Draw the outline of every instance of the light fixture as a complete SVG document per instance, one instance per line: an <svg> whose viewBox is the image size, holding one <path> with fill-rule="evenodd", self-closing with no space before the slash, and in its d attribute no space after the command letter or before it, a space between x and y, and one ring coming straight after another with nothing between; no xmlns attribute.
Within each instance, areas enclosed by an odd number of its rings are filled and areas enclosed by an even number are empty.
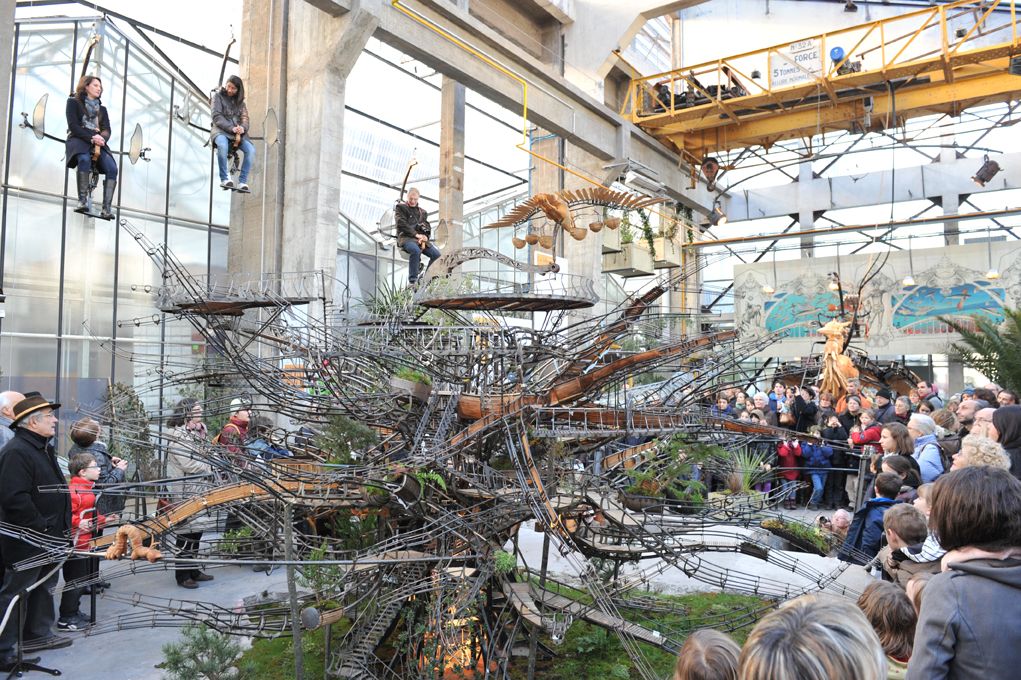
<svg viewBox="0 0 1021 680"><path fill-rule="evenodd" d="M623 183L630 188L652 195L661 195L665 187L664 184L648 176L633 170L628 170L623 179Z"/></svg>
<svg viewBox="0 0 1021 680"><path fill-rule="evenodd" d="M836 272L830 272L828 275L829 282L828 283L828 289L835 292L840 290L840 286L841 287L839 274Z"/></svg>
<svg viewBox="0 0 1021 680"><path fill-rule="evenodd" d="M916 285L913 275L913 259L911 242L912 236L909 236L908 257L909 255L909 274L904 277L901 284L905 287L910 287Z"/></svg>
<svg viewBox="0 0 1021 680"><path fill-rule="evenodd" d="M32 119L32 126L33 132L37 139L43 139L45 135L45 112L48 99L48 93L41 96L33 110Z"/></svg>
<svg viewBox="0 0 1021 680"><path fill-rule="evenodd" d="M775 244L772 249L772 257L773 285L767 283L763 285L762 290L763 294L772 295L776 292L775 286L777 283L776 258L775 253L776 255Z"/></svg>
<svg viewBox="0 0 1021 680"><path fill-rule="evenodd" d="M719 199L717 198L714 202L708 217L711 226L725 225L728 221L728 217L719 204Z"/></svg>
<svg viewBox="0 0 1021 680"><path fill-rule="evenodd" d="M996 280L1000 278L1000 273L993 265L992 259L991 240L991 232L989 227L987 225L987 250L988 268L984 278L991 280Z"/></svg>
<svg viewBox="0 0 1021 680"><path fill-rule="evenodd" d="M977 184L984 187L988 182L992 180L1001 169L999 165L996 161L990 160L988 154L986 154L982 165L976 174L971 179Z"/></svg>
<svg viewBox="0 0 1021 680"><path fill-rule="evenodd" d="M853 0L846 0L844 11L847 12L857 12L858 8L856 4Z"/></svg>

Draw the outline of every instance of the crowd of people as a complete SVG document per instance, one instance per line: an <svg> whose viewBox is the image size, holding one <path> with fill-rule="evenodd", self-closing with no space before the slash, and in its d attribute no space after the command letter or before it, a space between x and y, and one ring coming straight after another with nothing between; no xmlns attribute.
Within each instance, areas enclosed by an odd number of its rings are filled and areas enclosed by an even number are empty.
<svg viewBox="0 0 1021 680"><path fill-rule="evenodd" d="M674 678L936 678L1011 677L1021 641L1021 491L1021 409L1015 392L991 384L943 399L935 386L923 381L908 395L897 397L886 387L868 395L855 380L841 399L807 386L795 388L777 382L769 394L720 393L709 414L788 429L798 434L780 440L770 461L782 485L785 507L794 508L799 488L808 507L838 509L824 527L844 538L837 552L838 559L866 567L876 579L862 592L857 609L842 600L814 594L786 603L755 626L743 650L723 633L705 631L689 637L678 659Z"/></svg>
<svg viewBox="0 0 1021 680"><path fill-rule="evenodd" d="M95 622L95 611L86 616L79 605L83 595L109 588L111 584L100 579L98 558L71 553L58 570L48 559L41 566L25 566L48 551L73 547L86 552L92 539L119 524L127 496L117 488L125 483L128 461L111 454L101 438L102 424L87 416L76 421L70 426L67 474L61 469L54 444L59 404L45 399L39 392L20 393L9 391L0 393L0 520L20 531L0 533L0 564L3 568L0 591L0 671L15 669L19 647L22 654L71 646L72 639L52 631L79 631ZM184 499L204 492L215 480L206 447L217 446L232 466L244 468L293 455L272 436L272 422L261 416L252 419L249 402L240 398L231 401L229 417L220 432L211 438L204 423L202 406L194 399L181 399L166 424L167 477L178 479L165 488L167 499ZM175 537L178 558L196 557L205 526L194 521ZM176 583L182 588L193 589L215 577L182 561L175 568ZM65 583L58 593L59 607L55 607L54 590L62 573Z"/></svg>
<svg viewBox="0 0 1021 680"><path fill-rule="evenodd" d="M888 552L899 565L918 565L914 557L936 557L932 570L910 570L892 579L870 581L855 604L844 598L820 594L806 595L787 602L755 624L742 649L730 636L713 630L700 630L688 636L678 655L673 680L774 680L781 677L802 680L878 680L889 679L936 680L947 678L1011 678L1021 662L1021 524L1021 482L1000 465L976 464L942 474L913 505L893 502L885 511ZM881 481L889 472L877 476L877 493L893 494L893 487Z"/></svg>

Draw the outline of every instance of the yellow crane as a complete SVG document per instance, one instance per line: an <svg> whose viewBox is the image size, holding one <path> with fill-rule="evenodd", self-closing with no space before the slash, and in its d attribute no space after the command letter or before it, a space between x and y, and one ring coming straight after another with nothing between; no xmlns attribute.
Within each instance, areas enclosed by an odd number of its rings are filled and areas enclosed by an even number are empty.
<svg viewBox="0 0 1021 680"><path fill-rule="evenodd" d="M714 152L759 145L767 148L777 141L804 138L832 130L867 132L892 127L906 119L940 112L955 115L972 106L1013 100L1021 94L1021 48L1018 33L1018 18L1014 0L961 0L672 71L632 79L621 113L697 166Z"/></svg>

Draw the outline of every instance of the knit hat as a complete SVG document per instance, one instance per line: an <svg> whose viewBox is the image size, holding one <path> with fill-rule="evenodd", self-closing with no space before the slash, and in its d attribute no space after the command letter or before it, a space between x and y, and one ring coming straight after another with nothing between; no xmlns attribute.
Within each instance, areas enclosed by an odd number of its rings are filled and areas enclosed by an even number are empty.
<svg viewBox="0 0 1021 680"><path fill-rule="evenodd" d="M35 391L26 393L23 399L17 403L12 407L13 419L9 427L14 430L22 419L34 412L44 408L49 408L53 410L60 409L61 403L50 402L43 397L40 392Z"/></svg>
<svg viewBox="0 0 1021 680"><path fill-rule="evenodd" d="M885 387L878 390L876 394L877 397L882 397L888 400L893 400L893 394L891 390Z"/></svg>
<svg viewBox="0 0 1021 680"><path fill-rule="evenodd" d="M930 435L935 433L937 426L934 420L928 415L917 413L911 415L909 422L922 436Z"/></svg>

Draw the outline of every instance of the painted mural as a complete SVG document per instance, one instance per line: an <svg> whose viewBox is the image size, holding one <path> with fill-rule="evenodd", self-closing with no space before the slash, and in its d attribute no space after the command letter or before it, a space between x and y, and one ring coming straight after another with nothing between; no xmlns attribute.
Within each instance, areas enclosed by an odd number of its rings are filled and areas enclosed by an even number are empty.
<svg viewBox="0 0 1021 680"><path fill-rule="evenodd" d="M867 256L841 257L845 295L843 311L850 313L855 305L859 305L859 332L854 344L873 354L908 354L943 353L957 337L939 316L967 319L979 314L998 322L1003 320L1003 307L1021 308L1021 244L1015 243L997 244L996 262L1009 263L999 278L987 279L989 253L986 246L967 245L938 250L914 252L913 286L902 285L908 268L904 252L892 255L880 273L856 295L857 286L852 277L857 268L864 270ZM839 294L829 289L827 273L837 268L835 258L817 258L805 261L806 267L786 267L777 281L768 264L735 268L735 323L742 338L750 340L777 333L782 339L765 353L777 356L804 356L816 350L823 340L817 329L841 312ZM763 290L767 283L777 292L770 294Z"/></svg>

